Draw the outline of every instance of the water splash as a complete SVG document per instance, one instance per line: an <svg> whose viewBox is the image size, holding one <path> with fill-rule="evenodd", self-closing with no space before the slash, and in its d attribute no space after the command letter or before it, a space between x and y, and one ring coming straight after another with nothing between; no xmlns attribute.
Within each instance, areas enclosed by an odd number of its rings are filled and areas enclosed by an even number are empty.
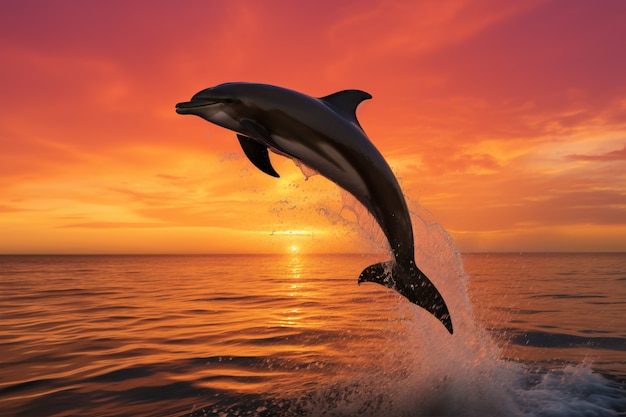
<svg viewBox="0 0 626 417"><path fill-rule="evenodd" d="M305 177L305 181L309 179L311 177L317 175L319 175L319 172L312 168L306 165L302 162L299 160L295 158L291 158L295 165L299 168L301 172L304 176Z"/></svg>
<svg viewBox="0 0 626 417"><path fill-rule="evenodd" d="M626 416L626 392L622 386L599 375L587 364L571 365L562 368L546 369L502 358L502 349L487 331L477 322L468 294L468 276L464 271L461 256L451 237L433 216L414 202L409 202L416 241L416 262L440 291L449 306L455 328L454 336L449 335L429 313L408 303L398 303L398 314L401 330L381 348L385 353L374 365L351 374L346 380L306 396L298 401L298 409L306 415L350 416L464 416L469 415L530 417L593 416ZM381 249L382 233L368 212L349 194L343 193L344 208L354 213L359 234L371 242L373 248ZM344 222L353 223L345 217Z"/></svg>
<svg viewBox="0 0 626 417"><path fill-rule="evenodd" d="M416 239L416 262L440 291L449 306L455 328L455 334L451 336L441 329L436 320L423 310L406 303L398 303L398 314L403 324L402 332L385 347L390 352L378 375L368 375L368 381L377 381L373 384L363 381L357 383L363 391L357 396L368 400L355 401L347 410L337 406L338 415L366 415L379 415L382 410L387 415L417 416L426 415L451 416L479 415L486 416L599 416L623 415L626 410L626 392L623 387L596 374L588 364L570 365L563 368L545 369L501 358L501 348L476 319L468 295L468 276L464 271L461 256L451 237L432 215L414 202L409 202ZM371 398L378 398L378 407L372 407ZM364 226L368 235L372 226L369 222Z"/></svg>

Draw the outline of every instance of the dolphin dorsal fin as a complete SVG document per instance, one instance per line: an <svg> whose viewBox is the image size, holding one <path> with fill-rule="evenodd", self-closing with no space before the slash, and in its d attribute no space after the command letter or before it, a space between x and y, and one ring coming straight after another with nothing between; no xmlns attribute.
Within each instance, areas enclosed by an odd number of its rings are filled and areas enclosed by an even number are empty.
<svg viewBox="0 0 626 417"><path fill-rule="evenodd" d="M343 116L356 123L360 127L359 123L356 116L356 109L361 102L373 97L368 93L360 90L343 90L321 98L319 98Z"/></svg>

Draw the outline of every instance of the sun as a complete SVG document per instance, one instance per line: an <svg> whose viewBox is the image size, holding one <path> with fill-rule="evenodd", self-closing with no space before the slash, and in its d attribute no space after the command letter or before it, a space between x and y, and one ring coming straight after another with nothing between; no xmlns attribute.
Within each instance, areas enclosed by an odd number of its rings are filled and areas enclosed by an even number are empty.
<svg viewBox="0 0 626 417"><path fill-rule="evenodd" d="M299 247L296 245L290 245L288 249L290 253L297 253L299 251Z"/></svg>

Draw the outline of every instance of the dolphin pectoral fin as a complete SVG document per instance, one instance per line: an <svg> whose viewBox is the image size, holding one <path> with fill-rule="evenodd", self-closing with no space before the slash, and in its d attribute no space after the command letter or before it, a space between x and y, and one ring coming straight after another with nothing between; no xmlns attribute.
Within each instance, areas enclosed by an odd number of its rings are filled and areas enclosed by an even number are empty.
<svg viewBox="0 0 626 417"><path fill-rule="evenodd" d="M244 127L248 134L247 136L249 136L262 142L269 146L274 144L269 131L263 126L256 122L250 119L245 118L239 121L243 127Z"/></svg>
<svg viewBox="0 0 626 417"><path fill-rule="evenodd" d="M408 270L402 268L393 262L384 262L369 266L361 274L358 282L373 282L383 285L396 291L405 297L411 302L425 309L439 320L452 335L453 332L452 323L448 309L441 295L432 283L414 264Z"/></svg>
<svg viewBox="0 0 626 417"><path fill-rule="evenodd" d="M359 123L356 116L356 109L362 101L373 98L369 93L359 90L345 90L320 98L320 99L344 117L355 123L360 127Z"/></svg>
<svg viewBox="0 0 626 417"><path fill-rule="evenodd" d="M263 172L271 176L279 178L279 174L276 172L271 164L268 153L268 147L245 136L237 134L239 142L245 154L254 165Z"/></svg>

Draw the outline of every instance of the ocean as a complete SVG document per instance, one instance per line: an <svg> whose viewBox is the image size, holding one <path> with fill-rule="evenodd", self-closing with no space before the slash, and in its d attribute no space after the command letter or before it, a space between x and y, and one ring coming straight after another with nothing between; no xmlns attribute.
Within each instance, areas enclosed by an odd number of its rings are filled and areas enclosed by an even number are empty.
<svg viewBox="0 0 626 417"><path fill-rule="evenodd" d="M438 287L449 305L456 332L451 336L435 318L384 287L369 283L357 285L358 274L368 265L388 258L383 255L216 255L0 256L0 416L583 416L626 416L626 254L459 254L445 241L437 240L418 252L417 262Z"/></svg>

